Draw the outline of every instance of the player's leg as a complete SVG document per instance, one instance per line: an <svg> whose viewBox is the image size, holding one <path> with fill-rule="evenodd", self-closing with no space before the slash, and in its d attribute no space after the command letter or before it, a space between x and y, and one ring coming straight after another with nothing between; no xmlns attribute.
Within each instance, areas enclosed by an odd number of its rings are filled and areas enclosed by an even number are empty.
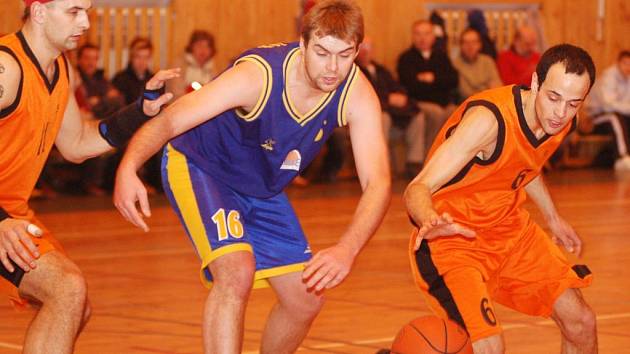
<svg viewBox="0 0 630 354"><path fill-rule="evenodd" d="M538 225L530 221L522 229L522 237L515 246L500 270L491 281L491 293L495 301L523 313L534 316L552 317L558 324L562 332L563 340L562 353L596 353L597 347L595 317L590 307L586 304L577 288L589 286L592 279L590 271L585 265L571 265L561 251Z"/></svg>
<svg viewBox="0 0 630 354"><path fill-rule="evenodd" d="M562 354L568 354L578 353L588 354L597 353L597 337L596 320L594 312L585 301L579 289L566 289L562 295L556 301L553 308L553 312L551 316L558 325L562 334Z"/></svg>
<svg viewBox="0 0 630 354"><path fill-rule="evenodd" d="M240 353L242 345L245 311L254 278L255 264L252 253L248 251L240 251L221 256L208 265L213 278L213 285L207 298L205 306L203 324L203 333L205 353L213 354L228 353Z"/></svg>
<svg viewBox="0 0 630 354"><path fill-rule="evenodd" d="M425 239L417 251L413 252L413 237L410 245L411 251L412 270L414 277L430 308L438 316L452 320L466 330L472 340L474 353L495 354L504 353L504 344L501 327L496 317L483 274L480 270L485 266L475 260L486 258L480 251L465 250L469 241L456 239L448 241L455 246L451 249L449 245L440 248L440 242L434 242L432 247ZM452 256L458 251L457 257Z"/></svg>
<svg viewBox="0 0 630 354"><path fill-rule="evenodd" d="M214 180L191 162L183 155L169 145L163 155L163 179L165 192L172 206L178 215L201 261L201 273L203 284L211 288L205 303L203 327L204 347L207 354L240 353L242 344L244 315L247 301L251 290L255 272L255 263L249 239L247 228L243 226L247 219L244 212L248 207L236 193L219 182Z"/></svg>
<svg viewBox="0 0 630 354"><path fill-rule="evenodd" d="M321 308L324 299L320 296L308 291L302 280L304 265L311 257L311 250L295 213L285 194L281 193L273 197L265 199L247 198L247 204L251 206L250 214L257 217L245 219L245 226L253 246L257 264L254 287L271 285L277 295L278 301L273 308L267 322L263 335L261 347L261 353L293 353L306 335L311 323Z"/></svg>
<svg viewBox="0 0 630 354"><path fill-rule="evenodd" d="M39 308L27 331L24 346L24 353L72 353L76 338L88 319L90 311L87 299L87 288L85 280L77 266L60 252L54 251L44 254L38 261L38 267L25 275L19 287L20 296L37 304Z"/></svg>
<svg viewBox="0 0 630 354"><path fill-rule="evenodd" d="M302 280L302 272L295 272L268 279L278 297L278 301L273 308L265 326L261 347L261 354L283 354L294 353L307 334L311 324L323 306L324 301L323 296L317 294L313 291L308 291Z"/></svg>

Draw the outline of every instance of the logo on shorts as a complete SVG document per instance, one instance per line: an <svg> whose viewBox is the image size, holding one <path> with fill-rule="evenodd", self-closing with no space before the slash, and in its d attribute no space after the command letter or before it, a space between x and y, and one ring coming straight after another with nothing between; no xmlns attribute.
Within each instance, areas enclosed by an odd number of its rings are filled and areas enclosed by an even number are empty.
<svg viewBox="0 0 630 354"><path fill-rule="evenodd" d="M312 253L310 247L311 246L307 246L307 247L304 252L304 254L308 254Z"/></svg>
<svg viewBox="0 0 630 354"><path fill-rule="evenodd" d="M299 171L301 163L301 155L298 150L294 150L290 151L282 165L280 169L285 170L292 170Z"/></svg>
<svg viewBox="0 0 630 354"><path fill-rule="evenodd" d="M494 313L487 298L483 298L481 301L481 307L480 305L482 315L486 323L492 326L496 326L497 323L495 314Z"/></svg>

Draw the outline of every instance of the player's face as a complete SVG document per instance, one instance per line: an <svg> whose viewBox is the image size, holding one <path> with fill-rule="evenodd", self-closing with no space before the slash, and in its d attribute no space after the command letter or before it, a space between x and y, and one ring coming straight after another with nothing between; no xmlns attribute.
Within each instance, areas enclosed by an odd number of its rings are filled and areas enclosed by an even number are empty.
<svg viewBox="0 0 630 354"><path fill-rule="evenodd" d="M539 88L535 103L536 114L540 125L547 134L552 135L558 134L565 126L571 122L572 118L576 115L588 93L590 81L588 73L584 72L581 76L573 73L565 73L565 65L561 63L556 63L550 67L545 80Z"/></svg>
<svg viewBox="0 0 630 354"><path fill-rule="evenodd" d="M91 8L91 0L57 0L47 7L47 11L46 21L44 26L47 37L58 49L62 51L75 49L78 45L79 39L90 27L87 11Z"/></svg>
<svg viewBox="0 0 630 354"><path fill-rule="evenodd" d="M302 41L301 45L307 74L312 83L316 88L325 92L330 92L336 89L347 76L352 66L357 54L357 46L354 42L349 42L330 36L319 37L313 34L305 49Z"/></svg>

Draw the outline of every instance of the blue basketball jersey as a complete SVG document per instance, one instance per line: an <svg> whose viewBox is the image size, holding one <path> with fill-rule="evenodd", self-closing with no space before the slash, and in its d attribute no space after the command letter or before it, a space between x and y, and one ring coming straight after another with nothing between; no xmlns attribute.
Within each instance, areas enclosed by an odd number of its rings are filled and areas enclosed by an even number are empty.
<svg viewBox="0 0 630 354"><path fill-rule="evenodd" d="M281 192L288 183L316 157L326 140L336 127L347 125L346 115L347 98L358 76L358 68L353 64L349 74L336 90L325 95L311 111L302 115L297 112L286 91L286 80L288 68L295 63L295 59L301 48L296 42L255 48L247 51L238 57L234 65L248 61L260 67L264 73L264 88L256 105L249 113L237 109L226 111L172 140L171 145L205 172L240 193L261 198L268 198Z"/></svg>

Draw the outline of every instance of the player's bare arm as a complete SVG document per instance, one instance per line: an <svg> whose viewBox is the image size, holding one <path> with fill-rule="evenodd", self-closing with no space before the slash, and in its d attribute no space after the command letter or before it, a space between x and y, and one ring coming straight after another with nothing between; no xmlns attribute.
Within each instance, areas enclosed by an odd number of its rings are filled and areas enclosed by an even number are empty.
<svg viewBox="0 0 630 354"><path fill-rule="evenodd" d="M528 195L541 211L552 233L554 241L565 247L567 251L576 255L580 255L582 248L582 241L574 230L558 213L554 203L541 175L539 175L524 187Z"/></svg>
<svg viewBox="0 0 630 354"><path fill-rule="evenodd" d="M450 137L440 146L424 168L412 181L405 191L404 198L410 217L419 227L419 238L431 238L459 234L471 237L475 235L474 231L468 229L454 222L450 215L446 213L440 215L433 207L432 195L457 174L473 157L488 158L493 153L496 143L498 131L498 124L493 114L487 108L479 106L468 109L461 122Z"/></svg>
<svg viewBox="0 0 630 354"><path fill-rule="evenodd" d="M117 173L114 195L114 203L124 217L133 224L148 232L148 227L134 205L138 201L143 214L148 217L150 213L146 190L135 173L143 163L160 149L171 139L227 110L239 107L247 111L251 110L259 99L263 86L264 72L254 64L249 62L242 62L224 73L213 81L199 90L188 94L180 98L156 117L145 124L132 138Z"/></svg>
<svg viewBox="0 0 630 354"><path fill-rule="evenodd" d="M113 148L111 143L106 140L99 131L100 121L95 120L82 117L79 111L78 105L74 95L70 95L63 121L55 143L64 158L70 161L79 163L89 158L97 156ZM162 88L167 80L177 77L179 74L179 69L171 69L169 70L161 70L150 79L146 85L146 90L158 90ZM156 115L162 106L168 102L173 96L168 92L153 100L144 99L142 109L144 114L148 117ZM71 87L74 87L74 75L71 75ZM135 101L132 105L136 105Z"/></svg>
<svg viewBox="0 0 630 354"><path fill-rule="evenodd" d="M388 207L391 195L391 181L386 144L381 124L381 108L377 97L366 78L361 74L349 97L347 117L354 156L358 175L363 193L360 199L352 220L348 228L341 237L337 245L319 252L309 261L303 274L309 288L313 288L317 291L336 286L347 276L357 254L375 232L383 217Z"/></svg>
<svg viewBox="0 0 630 354"><path fill-rule="evenodd" d="M36 268L36 264L35 259L40 256L37 248L28 234L28 230L30 223L28 221L11 218L6 214L0 204L0 248L0 261L9 272L15 271L15 268L9 260L10 259L26 272ZM12 56L4 52L0 52L0 110L10 107L15 101L18 93L18 89L22 74L19 65Z"/></svg>

